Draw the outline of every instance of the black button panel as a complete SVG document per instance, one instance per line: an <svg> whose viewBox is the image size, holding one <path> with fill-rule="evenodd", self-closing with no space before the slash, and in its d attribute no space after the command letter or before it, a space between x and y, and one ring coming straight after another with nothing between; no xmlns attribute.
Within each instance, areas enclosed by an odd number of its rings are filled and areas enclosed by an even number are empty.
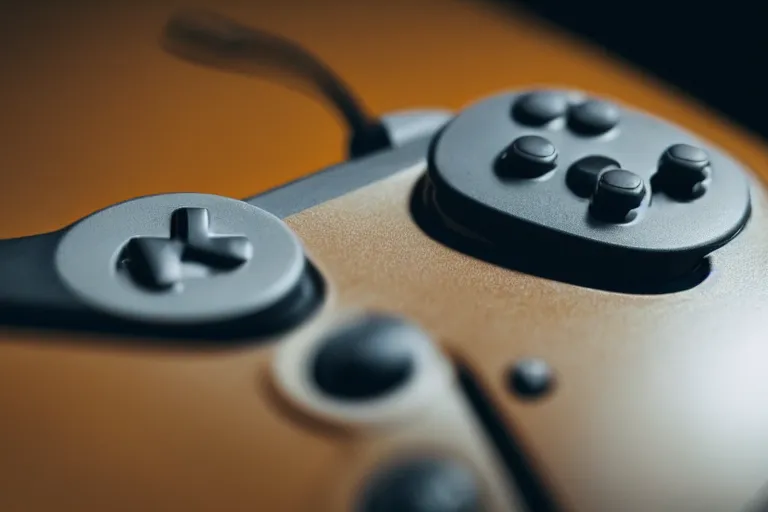
<svg viewBox="0 0 768 512"><path fill-rule="evenodd" d="M710 148L682 128L630 108L573 91L559 91L569 102L565 113L568 122L535 126L509 114L510 105L521 109L537 94L536 90L493 96L462 112L434 139L428 160L426 210L450 233L444 234L416 219L429 234L464 251L513 269L594 288L633 293L659 293L675 288L669 282L694 282L689 277L705 266L703 258L737 236L749 218L750 202L747 170L726 154ZM529 180L546 175L547 179Z"/></svg>
<svg viewBox="0 0 768 512"><path fill-rule="evenodd" d="M515 140L501 155L498 162L498 168L501 175L509 177L530 178L539 178L556 167L557 157L557 150L551 142L543 137L534 135L526 135Z"/></svg>

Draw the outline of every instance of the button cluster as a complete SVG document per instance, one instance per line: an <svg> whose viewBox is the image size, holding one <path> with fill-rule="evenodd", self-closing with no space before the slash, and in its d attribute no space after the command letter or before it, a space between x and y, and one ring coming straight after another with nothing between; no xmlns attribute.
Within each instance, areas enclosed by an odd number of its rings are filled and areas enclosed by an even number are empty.
<svg viewBox="0 0 768 512"><path fill-rule="evenodd" d="M522 124L530 126L542 126L566 115L570 105L568 99L564 94L553 91L541 91L530 93L519 99L513 106L513 116Z"/></svg>
<svg viewBox="0 0 768 512"><path fill-rule="evenodd" d="M709 271L707 256L735 238L751 215L748 170L687 130L634 108L583 91L542 89L497 94L459 113L431 143L424 189L423 211L414 211L423 230L443 243L481 258L488 250L479 239L492 247L484 260L521 272L589 288L630 293L667 293L691 288L702 281Z"/></svg>
<svg viewBox="0 0 768 512"><path fill-rule="evenodd" d="M635 210L641 206L649 190L642 177L628 170L622 169L619 162L607 156L591 155L578 160L569 167L565 177L568 188L577 196L591 199L590 211L595 218L612 223L627 223L636 217ZM712 172L708 156L704 150L687 144L676 144L669 147L660 158L658 168L652 180L654 191L661 192L678 201L689 201L701 197L705 192L710 181ZM544 137L536 135L525 135L514 140L501 154L498 161L498 171L503 176L522 178L539 178L557 167L558 152L554 144Z"/></svg>
<svg viewBox="0 0 768 512"><path fill-rule="evenodd" d="M677 201L689 201L699 198L706 192L712 172L708 156L704 150L687 144L676 144L667 148L659 160L657 169L649 186L640 175L622 168L618 160L599 154L584 157L571 164L565 176L567 187L576 196L590 200L590 213L592 217L608 223L621 224L637 219L638 211L651 191L660 192ZM536 91L524 95L513 102L512 115L518 123L531 127L542 127L558 119L564 118L570 131L581 136L597 136L609 132L618 125L621 115L618 107L606 101L591 98L575 104L565 93L554 91ZM496 171L501 178L532 179L540 178L554 171L558 166L559 151L553 142L541 135L527 134L514 139L497 158Z"/></svg>
<svg viewBox="0 0 768 512"><path fill-rule="evenodd" d="M558 119L567 118L567 127L576 134L587 136L597 136L607 133L617 126L620 120L620 110L614 105L603 100L592 99L579 103L573 103L566 93L554 91L535 91L522 96L513 104L512 111L513 118L521 124L533 127L542 127Z"/></svg>

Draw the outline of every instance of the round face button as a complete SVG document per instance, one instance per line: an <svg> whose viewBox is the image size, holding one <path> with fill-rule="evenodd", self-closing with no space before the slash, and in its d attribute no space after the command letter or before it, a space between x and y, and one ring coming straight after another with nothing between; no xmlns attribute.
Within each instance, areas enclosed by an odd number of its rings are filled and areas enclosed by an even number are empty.
<svg viewBox="0 0 768 512"><path fill-rule="evenodd" d="M518 361L513 368L510 374L509 383L513 390L519 395L526 398L533 398L541 396L551 389L554 379L554 375L552 370L545 360L530 358Z"/></svg>
<svg viewBox="0 0 768 512"><path fill-rule="evenodd" d="M575 106L570 109L568 124L570 129L579 134L594 136L603 134L611 130L619 123L620 117L620 113L618 108L612 104L604 101L594 100L589 100L581 104Z"/></svg>
<svg viewBox="0 0 768 512"><path fill-rule="evenodd" d="M554 145L544 138L539 136L522 136L513 143L514 150L523 156L536 159L547 160L555 156L556 152Z"/></svg>
<svg viewBox="0 0 768 512"><path fill-rule="evenodd" d="M599 177L605 171L611 169L617 169L621 166L617 161L603 156L595 155L583 158L574 163L569 169L566 175L566 183L573 193L581 197L587 198L591 196L595 191Z"/></svg>
<svg viewBox="0 0 768 512"><path fill-rule="evenodd" d="M555 168L558 154L554 145L544 137L533 135L526 135L518 138L503 152L498 161L498 168L501 174L511 177L530 178L540 177Z"/></svg>
<svg viewBox="0 0 768 512"><path fill-rule="evenodd" d="M677 161L688 165L705 166L709 164L709 159L707 154L703 149L686 144L676 144L669 147L666 152L669 159Z"/></svg>
<svg viewBox="0 0 768 512"><path fill-rule="evenodd" d="M635 174L628 171L617 169L619 170L607 171L600 181L600 185L605 189L609 189L625 191L629 192L638 190L642 188L642 179Z"/></svg>
<svg viewBox="0 0 768 512"><path fill-rule="evenodd" d="M565 94L553 91L536 91L523 96L515 102L512 110L513 116L519 123L531 126L542 126L558 118L565 116L567 112L569 104L568 98Z"/></svg>
<svg viewBox="0 0 768 512"><path fill-rule="evenodd" d="M605 171L600 177L592 200L591 211L596 217L606 222L619 223L627 222L629 213L641 205L646 194L646 190L642 178L632 172L620 169Z"/></svg>

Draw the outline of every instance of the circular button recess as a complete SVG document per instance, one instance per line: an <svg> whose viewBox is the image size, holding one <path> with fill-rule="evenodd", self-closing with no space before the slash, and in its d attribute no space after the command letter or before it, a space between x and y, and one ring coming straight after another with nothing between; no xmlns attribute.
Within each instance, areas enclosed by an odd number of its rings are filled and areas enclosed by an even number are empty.
<svg viewBox="0 0 768 512"><path fill-rule="evenodd" d="M313 363L313 377L318 387L325 393L337 399L348 401L364 401L376 399L393 392L406 384L417 370L420 358L431 349L431 342L427 335L411 324L397 318L378 315L368 315L346 325L331 333L322 343Z"/></svg>
<svg viewBox="0 0 768 512"><path fill-rule="evenodd" d="M557 119L565 116L568 110L569 102L568 98L564 93L553 91L535 91L521 97L513 104L512 113L515 120L522 124L530 126L543 126Z"/></svg>
<svg viewBox="0 0 768 512"><path fill-rule="evenodd" d="M499 157L498 164L498 170L504 177L535 178L542 176L556 167L558 153L554 145L544 137L533 135L526 135L518 138L511 143Z"/></svg>
<svg viewBox="0 0 768 512"><path fill-rule="evenodd" d="M356 508L357 512L481 512L486 510L482 502L480 489L473 472L459 462L447 459L425 458L404 461L383 470L374 476L372 480L364 489L360 505Z"/></svg>
<svg viewBox="0 0 768 512"><path fill-rule="evenodd" d="M678 200L691 200L702 196L706 191L706 183L711 176L710 158L705 151L697 147L686 144L676 144L669 147L660 158L658 173L655 182L664 193Z"/></svg>
<svg viewBox="0 0 768 512"><path fill-rule="evenodd" d="M619 123L620 115L619 109L614 105L605 101L597 100L593 99L572 107L569 112L569 128L575 132L581 134L594 136L603 134L611 130Z"/></svg>
<svg viewBox="0 0 768 512"><path fill-rule="evenodd" d="M407 319L381 312L360 312L334 320L312 333L294 337L281 344L274 358L274 376L277 390L292 404L324 421L362 428L379 427L406 421L452 389L453 374L449 362L440 352L427 334Z"/></svg>
<svg viewBox="0 0 768 512"><path fill-rule="evenodd" d="M610 222L626 222L628 214L642 204L646 191L642 178L629 171L618 169L605 171L599 178L591 206L592 213L600 219Z"/></svg>
<svg viewBox="0 0 768 512"><path fill-rule="evenodd" d="M583 158L574 163L569 169L566 175L566 180L567 184L573 193L581 197L587 198L592 196L595 191L599 177L605 171L611 169L617 169L621 167L617 161L607 157L594 155Z"/></svg>
<svg viewBox="0 0 768 512"><path fill-rule="evenodd" d="M303 280L307 266L300 241L280 219L258 208L230 198L201 194L168 194L144 197L115 205L98 212L73 225L62 239L56 253L56 268L64 283L80 298L94 308L135 321L179 325L225 321L270 310L289 296Z"/></svg>

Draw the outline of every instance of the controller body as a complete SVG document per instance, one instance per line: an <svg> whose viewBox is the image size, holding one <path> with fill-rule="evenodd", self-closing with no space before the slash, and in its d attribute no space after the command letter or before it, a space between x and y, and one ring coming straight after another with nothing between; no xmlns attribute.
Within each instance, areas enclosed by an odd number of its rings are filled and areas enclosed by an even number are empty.
<svg viewBox="0 0 768 512"><path fill-rule="evenodd" d="M111 206L57 232L2 241L3 323L23 329L43 327L85 338L32 354L29 344L4 347L3 376L9 384L43 371L58 384L43 397L28 388L24 398L68 405L67 409L15 409L2 427L5 441L55 424L58 434L33 451L18 452L29 466L81 479L105 478L92 492L69 494L70 485L56 490L73 509L96 507L128 479L137 487L122 503L126 511L149 503L235 510L278 505L297 510L421 510L407 500L413 493L440 510L608 510L621 504L633 510L721 510L746 505L768 469L758 454L767 441L765 336L759 324L768 306L753 262L766 258L764 193L748 170L721 150L658 118L575 91L535 90L500 94L468 107L436 131L393 150L336 166L243 201L193 193L147 196ZM706 192L677 200L657 189L656 175L668 171L668 151L683 144L707 155ZM606 218L598 208L607 176L618 171L638 179L644 194L632 205L638 216ZM618 121L600 134L572 133L572 111L591 100L616 110ZM542 124L527 124L515 115L516 104L563 98L565 109ZM530 177L531 158L509 155L510 147L533 139L548 169ZM247 482L267 466L275 478L301 480L302 493ZM572 180L588 157L617 162L595 171L586 194ZM498 197L499 188L510 198L508 210L492 207L499 220L475 212ZM665 229L647 239L667 246L637 249L626 245L640 241L659 221ZM219 495L203 482L225 477L236 492ZM529 220L541 210L514 210L527 201L527 193L552 215ZM524 175L509 178L495 168L499 159L518 158L506 168ZM641 274L647 287L639 291L623 275ZM144 493L151 481L163 483L156 497ZM51 458L51 452L77 446L85 449ZM446 191L465 197L465 203L446 201ZM109 346L89 338L96 333L114 340ZM538 267L517 267L518 262L539 259Z"/></svg>
<svg viewBox="0 0 768 512"><path fill-rule="evenodd" d="M438 112L387 117L397 148L327 168L257 195L225 197L202 189L144 195L101 207L44 233L0 239L0 449L0 510L90 510L461 511L684 511L763 510L768 479L768 349L765 263L768 259L768 204L764 182L768 151L735 130L697 122L675 122L651 107L582 86L541 86L531 83L479 98L445 118Z"/></svg>

